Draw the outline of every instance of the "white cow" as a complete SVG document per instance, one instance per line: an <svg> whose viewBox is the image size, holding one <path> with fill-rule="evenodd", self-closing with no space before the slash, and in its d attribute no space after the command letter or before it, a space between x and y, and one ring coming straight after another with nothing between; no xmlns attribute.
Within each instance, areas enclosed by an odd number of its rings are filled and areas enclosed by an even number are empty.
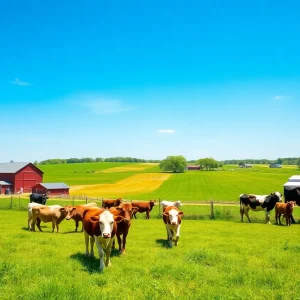
<svg viewBox="0 0 300 300"><path fill-rule="evenodd" d="M172 202L170 201L169 201L164 200L160 202L160 204L163 210L168 206L174 206L178 208L183 206L180 200Z"/></svg>
<svg viewBox="0 0 300 300"><path fill-rule="evenodd" d="M28 204L28 230L31 230L31 226L32 214L32 208L35 206L43 206L43 205L38 203L32 202Z"/></svg>
<svg viewBox="0 0 300 300"><path fill-rule="evenodd" d="M177 246L179 238L180 232L181 223L181 219L183 215L183 212L179 211L177 207L173 206L167 206L164 211L163 216L163 221L166 227L167 233L167 239L169 242L169 246L172 247L172 242L173 240L175 246Z"/></svg>

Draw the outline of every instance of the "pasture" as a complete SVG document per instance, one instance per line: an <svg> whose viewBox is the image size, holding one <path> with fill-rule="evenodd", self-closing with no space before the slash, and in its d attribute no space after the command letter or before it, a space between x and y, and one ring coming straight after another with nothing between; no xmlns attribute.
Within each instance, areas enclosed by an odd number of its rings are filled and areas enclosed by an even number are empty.
<svg viewBox="0 0 300 300"><path fill-rule="evenodd" d="M104 198L116 198L121 197L125 199L138 200L160 199L190 201L207 201L211 199L215 201L223 201L238 202L238 197L242 193L268 194L275 191L283 192L283 184L293 175L299 175L300 173L296 166L285 166L281 169L269 168L268 165L258 165L248 169L241 169L236 166L228 165L217 171L188 171L180 174L164 173L160 172L158 164L122 163L111 163L101 162L99 163L71 164L57 165L40 165L39 167L44 173L44 182L64 182L70 186L70 192L71 196L84 196Z"/></svg>
<svg viewBox="0 0 300 300"><path fill-rule="evenodd" d="M60 226L60 233L51 233L50 223L42 223L44 232L28 232L27 227L27 212L16 210L1 210L2 214L0 244L0 299L7 299L125 299L298 299L300 295L299 255L300 251L300 225L285 226L267 225L260 223L241 223L237 221L201 220L183 220L178 247L168 248L165 241L166 237L165 227L160 219L145 220L141 217L133 221L127 241L127 255L120 256L113 250L111 259L112 265L101 274L98 272L99 262L97 251L95 259L84 257L85 250L82 232L74 233L74 220L64 220Z"/></svg>

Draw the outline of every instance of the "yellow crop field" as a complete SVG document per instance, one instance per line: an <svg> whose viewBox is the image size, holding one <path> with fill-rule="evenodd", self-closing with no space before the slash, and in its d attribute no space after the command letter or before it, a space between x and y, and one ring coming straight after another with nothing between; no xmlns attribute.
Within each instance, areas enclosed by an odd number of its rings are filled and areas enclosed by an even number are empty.
<svg viewBox="0 0 300 300"><path fill-rule="evenodd" d="M137 194L145 193L149 193L159 188L162 183L170 178L173 174L159 173L147 173L143 174L137 174L122 180L116 183L112 184L102 184L86 185L82 185L72 186L70 189L70 196L83 196L110 198L117 198L119 197L124 198Z"/></svg>
<svg viewBox="0 0 300 300"><path fill-rule="evenodd" d="M142 163L138 164L135 164L118 167L111 168L100 171L103 173L111 173L124 172L128 172L141 171L150 168L151 168L158 164L150 163Z"/></svg>

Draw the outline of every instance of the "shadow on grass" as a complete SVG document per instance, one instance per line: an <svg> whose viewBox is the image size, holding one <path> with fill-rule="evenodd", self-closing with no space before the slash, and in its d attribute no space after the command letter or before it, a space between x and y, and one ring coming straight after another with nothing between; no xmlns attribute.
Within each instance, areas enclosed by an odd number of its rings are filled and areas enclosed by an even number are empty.
<svg viewBox="0 0 300 300"><path fill-rule="evenodd" d="M168 241L163 239L156 239L156 243L160 245L161 247L166 248L170 248Z"/></svg>
<svg viewBox="0 0 300 300"><path fill-rule="evenodd" d="M89 257L88 258L85 254L79 253L75 253L77 254L70 255L71 259L74 259L80 262L85 269L89 274L98 273L99 273L99 267L100 263L99 258Z"/></svg>

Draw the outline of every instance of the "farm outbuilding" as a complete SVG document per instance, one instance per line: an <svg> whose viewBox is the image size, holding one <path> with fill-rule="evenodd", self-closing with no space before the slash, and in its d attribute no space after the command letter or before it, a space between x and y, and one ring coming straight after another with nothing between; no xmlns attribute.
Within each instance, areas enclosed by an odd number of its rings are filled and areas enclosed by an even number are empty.
<svg viewBox="0 0 300 300"><path fill-rule="evenodd" d="M47 194L45 195L52 197L50 196L65 195L69 195L69 191L70 187L64 183L38 183L32 187L32 192L38 194Z"/></svg>
<svg viewBox="0 0 300 300"><path fill-rule="evenodd" d="M284 193L285 201L293 201L300 200L300 175L292 175L284 185Z"/></svg>
<svg viewBox="0 0 300 300"><path fill-rule="evenodd" d="M187 170L200 170L201 169L200 166L192 165L188 165L187 168Z"/></svg>
<svg viewBox="0 0 300 300"><path fill-rule="evenodd" d="M0 194L8 194L12 193L13 194L25 192L31 192L31 188L36 184L43 181L43 172L38 168L31 163L25 162L11 162L9 163L0 163Z"/></svg>

